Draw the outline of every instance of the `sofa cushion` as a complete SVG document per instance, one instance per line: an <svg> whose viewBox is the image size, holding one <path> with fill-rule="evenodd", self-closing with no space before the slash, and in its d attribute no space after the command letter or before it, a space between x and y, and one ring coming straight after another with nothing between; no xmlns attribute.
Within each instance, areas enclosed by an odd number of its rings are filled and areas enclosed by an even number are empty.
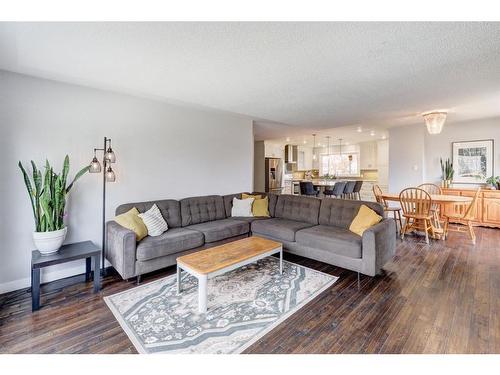
<svg viewBox="0 0 500 375"><path fill-rule="evenodd" d="M356 215L358 214L360 206L365 205L376 212L379 215L383 217L384 213L383 207L379 204L374 202L370 202L340 199L322 199L319 216L319 225L327 225L339 227L344 229L348 229Z"/></svg>
<svg viewBox="0 0 500 375"><path fill-rule="evenodd" d="M180 204L182 223L183 227L190 225L202 223L226 218L224 203L222 196L213 195L211 196L192 197L180 200Z"/></svg>
<svg viewBox="0 0 500 375"><path fill-rule="evenodd" d="M274 238L292 242L295 241L295 234L298 230L312 226L311 224L298 221L291 220L279 218L271 218L273 219L253 221L251 225L252 232L255 234L260 234L269 236Z"/></svg>
<svg viewBox="0 0 500 375"><path fill-rule="evenodd" d="M233 218L229 219L225 219L212 221L199 224L191 225L186 228L193 230L203 233L206 243L218 241L240 235L247 234L250 227L247 221L240 220L236 220Z"/></svg>
<svg viewBox="0 0 500 375"><path fill-rule="evenodd" d="M296 233L296 240L298 244L317 249L331 252L340 255L353 258L362 258L362 238L346 229L327 225L319 225L316 226L300 230Z"/></svg>
<svg viewBox="0 0 500 375"><path fill-rule="evenodd" d="M163 217L167 223L169 228L181 227L181 221L180 204L178 200L166 199L168 200L149 201L145 202L131 203L123 204L117 207L115 214L118 215L126 212L130 210L131 208L136 207L140 214L148 211L155 203L160 211Z"/></svg>
<svg viewBox="0 0 500 375"><path fill-rule="evenodd" d="M287 195L278 195L274 216L279 218L307 223L314 225L318 224L319 207L320 209L321 200L317 198L301 196Z"/></svg>
<svg viewBox="0 0 500 375"><path fill-rule="evenodd" d="M203 234L197 231L181 228L171 228L159 236L154 237L148 236L138 243L136 250L136 256L137 260L143 261L163 256L198 247L204 244Z"/></svg>

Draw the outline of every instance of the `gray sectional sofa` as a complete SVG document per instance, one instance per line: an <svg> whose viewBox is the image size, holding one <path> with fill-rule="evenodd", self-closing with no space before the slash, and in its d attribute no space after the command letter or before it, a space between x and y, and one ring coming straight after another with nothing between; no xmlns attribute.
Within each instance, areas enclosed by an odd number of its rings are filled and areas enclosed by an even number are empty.
<svg viewBox="0 0 500 375"><path fill-rule="evenodd" d="M116 209L117 216L135 207L142 213L156 203L170 229L158 237L147 237L137 243L134 233L113 221L107 222L106 258L123 278L127 279L176 264L176 258L182 255L248 236L252 234L282 242L286 251L372 276L380 273L383 265L394 256L396 244L396 230L394 220L386 218L366 231L361 237L349 231L349 225L357 213L361 204L365 204L382 216L384 215L383 207L376 203L327 198L321 199L301 196L268 194L270 217L260 218L246 218L230 217L233 197L242 198L240 193L223 196L216 195L186 198L179 201L170 199L165 200L123 204Z"/></svg>

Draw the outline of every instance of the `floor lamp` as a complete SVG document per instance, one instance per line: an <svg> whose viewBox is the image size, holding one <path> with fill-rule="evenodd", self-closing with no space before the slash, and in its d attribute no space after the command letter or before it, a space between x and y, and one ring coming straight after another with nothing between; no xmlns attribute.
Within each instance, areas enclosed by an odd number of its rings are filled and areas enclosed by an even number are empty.
<svg viewBox="0 0 500 375"><path fill-rule="evenodd" d="M102 173L103 177L102 178L103 183L102 196L103 199L102 204L102 251L101 274L104 274L105 264L106 232L105 234L106 206L106 184L109 182L115 182L116 178L115 174L111 167L111 163L116 163L116 157L111 145L111 139L104 137L104 144L103 148L94 148L94 156L90 164L89 169L90 173ZM97 151L103 151L102 167L96 155Z"/></svg>

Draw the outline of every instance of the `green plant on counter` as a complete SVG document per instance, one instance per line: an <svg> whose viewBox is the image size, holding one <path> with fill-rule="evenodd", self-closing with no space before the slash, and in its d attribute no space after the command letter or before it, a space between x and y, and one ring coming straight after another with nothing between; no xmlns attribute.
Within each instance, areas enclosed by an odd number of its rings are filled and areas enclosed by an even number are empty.
<svg viewBox="0 0 500 375"><path fill-rule="evenodd" d="M486 184L491 185L491 186L496 187L497 185L500 181L500 176L492 176L486 179Z"/></svg>
<svg viewBox="0 0 500 375"><path fill-rule="evenodd" d="M64 213L66 201L66 197L76 181L89 170L89 166L82 168L75 176L72 182L66 187L69 170L69 157L66 155L61 173L56 174L47 159L45 166L45 172L42 179L42 173L37 167L35 163L31 160L32 170L32 179L28 174L20 161L18 165L23 174L24 180L29 196L33 212L36 232L45 232L59 230L64 228Z"/></svg>
<svg viewBox="0 0 500 375"><path fill-rule="evenodd" d="M443 158L440 158L440 162L442 174L442 180L449 181L453 180L454 171L453 166L453 164L449 158L447 158L443 164Z"/></svg>
<svg viewBox="0 0 500 375"><path fill-rule="evenodd" d="M323 179L328 180L332 180L337 179L337 178L336 174L332 175L328 174L326 174L322 176Z"/></svg>

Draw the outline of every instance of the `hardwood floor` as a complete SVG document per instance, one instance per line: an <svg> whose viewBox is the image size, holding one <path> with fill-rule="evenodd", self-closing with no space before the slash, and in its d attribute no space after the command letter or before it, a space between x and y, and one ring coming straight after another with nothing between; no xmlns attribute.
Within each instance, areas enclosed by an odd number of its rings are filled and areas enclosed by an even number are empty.
<svg viewBox="0 0 500 375"><path fill-rule="evenodd" d="M286 255L285 259L341 277L335 284L248 349L245 353L500 353L500 230L477 228L477 243L474 247L463 234L452 234L447 242L435 241L426 246L423 239L410 236L403 242L399 242L396 257L386 265L386 275L374 278L363 276L358 290L356 273L301 257ZM135 283L123 281L114 273L104 278L102 293L92 294L92 282L83 282L83 275L42 285L42 309L32 314L29 289L0 295L0 353L136 353L135 349L101 298L132 287ZM171 274L176 271L172 267L144 278L144 283Z"/></svg>

